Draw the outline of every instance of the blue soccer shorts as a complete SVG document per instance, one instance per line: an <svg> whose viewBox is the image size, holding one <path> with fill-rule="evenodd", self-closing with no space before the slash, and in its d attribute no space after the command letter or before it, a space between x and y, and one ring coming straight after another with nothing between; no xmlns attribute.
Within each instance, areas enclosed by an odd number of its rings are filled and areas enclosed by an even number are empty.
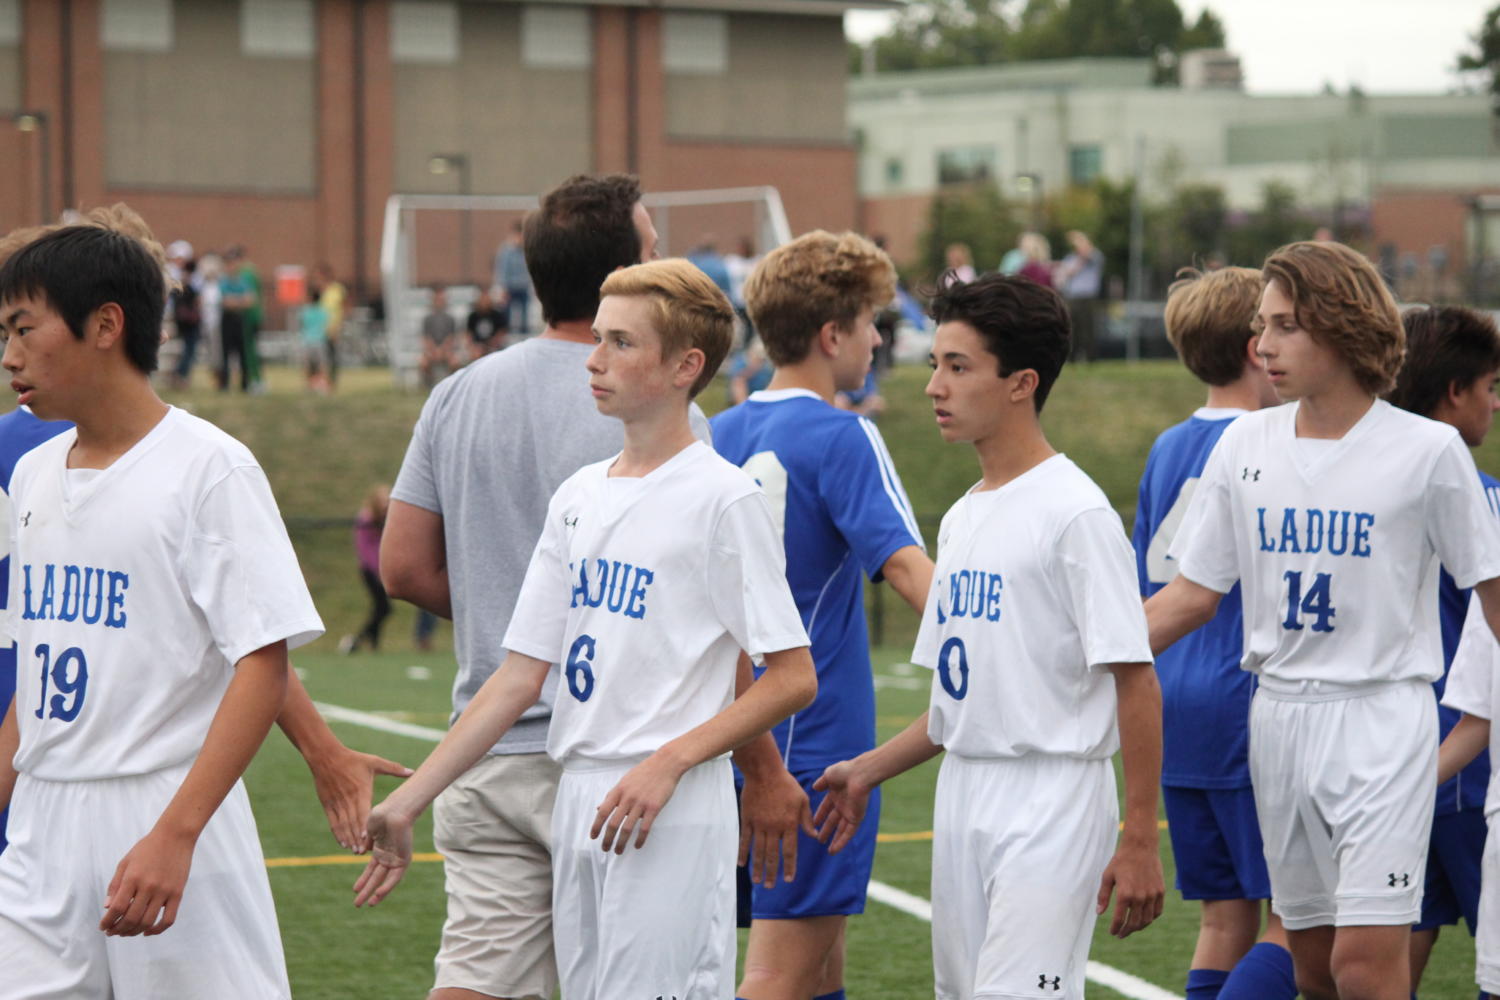
<svg viewBox="0 0 1500 1000"><path fill-rule="evenodd" d="M1185 900L1267 899L1272 895L1252 789L1248 787L1232 789L1205 789L1164 786L1163 796L1176 868L1176 886Z"/></svg>
<svg viewBox="0 0 1500 1000"><path fill-rule="evenodd" d="M1481 869L1488 826L1481 809L1469 809L1434 817L1427 864L1421 917L1414 930L1429 930L1465 919L1472 937L1477 926L1481 885Z"/></svg>

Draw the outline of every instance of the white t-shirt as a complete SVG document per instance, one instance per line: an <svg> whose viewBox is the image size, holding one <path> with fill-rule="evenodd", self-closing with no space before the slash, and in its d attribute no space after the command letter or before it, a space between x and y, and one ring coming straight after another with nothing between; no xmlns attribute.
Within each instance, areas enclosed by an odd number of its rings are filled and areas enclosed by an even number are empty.
<svg viewBox="0 0 1500 1000"><path fill-rule="evenodd" d="M1295 436L1296 403L1248 414L1228 426L1211 456L1170 554L1188 579L1222 594L1240 580L1244 599L1245 669L1286 682L1319 681L1353 685L1404 680L1435 681L1443 670L1436 591L1440 563L1462 588L1500 575L1500 527L1484 502L1472 457L1452 426L1422 418L1377 401L1352 429L1325 448L1303 449Z"/></svg>
<svg viewBox="0 0 1500 1000"><path fill-rule="evenodd" d="M12 479L10 603L0 622L18 644L17 713L21 743L14 762L19 771L50 781L87 780L143 774L189 760L197 754L239 659L282 639L292 648L317 637L323 630L263 472L246 447L206 422L174 407L149 433L106 469L77 478L65 466L77 432L69 429L22 457Z"/></svg>
<svg viewBox="0 0 1500 1000"><path fill-rule="evenodd" d="M1500 761L1500 709L1500 646L1490 628L1476 594L1471 597L1460 639L1447 679L1442 704L1467 714L1490 721L1490 753L1492 761ZM1484 806L1485 815L1489 816L1500 810L1500 768L1492 768Z"/></svg>
<svg viewBox="0 0 1500 1000"><path fill-rule="evenodd" d="M1068 458L1057 454L996 490L966 493L946 514L940 527L936 570L913 653L914 663L936 670L930 702L929 737L949 751L971 757L1017 757L1031 752L1094 759L1110 757L1118 747L1114 678L1102 668L1114 663L1146 663L1152 660L1132 552L1119 519L1098 487Z"/></svg>
<svg viewBox="0 0 1500 1000"><path fill-rule="evenodd" d="M622 760L646 755L722 711L733 700L736 665L741 648L753 656L809 645L786 580L784 552L765 497L755 482L700 442L689 446L643 478L608 477L614 459L586 466L567 479L553 497L503 644L506 649L562 665L547 751L555 760Z"/></svg>

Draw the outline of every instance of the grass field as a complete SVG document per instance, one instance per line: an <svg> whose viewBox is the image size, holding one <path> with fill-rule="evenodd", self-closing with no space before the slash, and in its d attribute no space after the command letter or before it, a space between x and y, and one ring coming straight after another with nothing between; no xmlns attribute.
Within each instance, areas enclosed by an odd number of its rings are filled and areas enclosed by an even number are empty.
<svg viewBox="0 0 1500 1000"><path fill-rule="evenodd" d="M348 371L341 394L330 398L302 394L295 371L271 368L272 394L257 398L193 391L169 397L247 442L267 469L329 633L293 658L315 700L439 730L446 722L453 665L442 630L437 651L420 653L410 648L410 608L403 608L389 626L386 653L338 657L333 643L358 625L364 606L350 543L349 520L371 483L393 480L422 399L390 388L383 371ZM360 869L341 856L324 826L306 769L286 741L274 733L252 766L249 781L278 905L296 997L300 1000L353 997L422 997L427 990L444 907L440 863L420 861L391 899L374 911L354 911L350 887ZM1043 420L1051 439L1099 482L1128 524L1133 512L1136 483L1151 441L1162 428L1182 418L1201 400L1198 387L1174 363L1102 364L1064 371ZM921 393L925 369L899 369L884 385L890 407L880 424L931 544L940 515L977 475L969 449L941 445ZM849 932L848 995L859 1000L931 996L928 926L916 918L874 901ZM887 787L875 879L923 898L927 896L931 802L936 766L928 764ZM1197 911L1170 892L1166 911L1159 924L1122 943L1097 934L1092 957L1180 995L1196 931ZM916 618L888 594L881 602L881 643L876 652L880 737L890 736L924 709L927 677L906 664ZM1439 941L1422 995L1427 998L1472 997L1473 946L1465 932L1449 930ZM344 722L333 727L348 744L416 765L432 744ZM1481 466L1500 469L1497 443L1478 456ZM430 822L418 827L418 852L431 852ZM721 406L721 385L705 392L705 408ZM1091 985L1090 997L1113 998L1122 994ZM1163 861L1171 878L1171 859L1163 834Z"/></svg>

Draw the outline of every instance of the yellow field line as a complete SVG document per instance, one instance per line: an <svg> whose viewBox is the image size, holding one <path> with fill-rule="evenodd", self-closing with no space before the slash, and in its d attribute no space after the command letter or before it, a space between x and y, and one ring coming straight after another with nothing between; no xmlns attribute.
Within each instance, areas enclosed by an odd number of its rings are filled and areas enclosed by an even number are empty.
<svg viewBox="0 0 1500 1000"><path fill-rule="evenodd" d="M271 858L265 861L267 868L289 868L331 865L362 865L367 863L369 855L335 854L318 856ZM877 835L877 842L887 844L932 841L933 830L898 833L882 833ZM413 856L413 862L431 863L441 861L443 857L437 853L418 853ZM1163 820L1158 823L1160 829L1167 830L1167 822Z"/></svg>

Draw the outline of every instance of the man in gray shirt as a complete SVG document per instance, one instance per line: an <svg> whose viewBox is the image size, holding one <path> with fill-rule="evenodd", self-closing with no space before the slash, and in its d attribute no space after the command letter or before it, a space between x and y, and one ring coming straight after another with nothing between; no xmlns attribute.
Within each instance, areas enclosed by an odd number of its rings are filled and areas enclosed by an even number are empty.
<svg viewBox="0 0 1500 1000"><path fill-rule="evenodd" d="M525 223L525 255L546 325L543 335L480 359L439 384L425 404L394 489L381 549L381 576L390 594L453 620L458 671L453 690L455 719L504 658L502 641L553 492L575 470L619 452L623 425L597 413L584 362L593 348L592 324L603 279L616 268L654 258L657 237L633 176L572 177L547 194ZM554 671L539 702L485 757L438 798L434 807L436 845L444 857L448 910L430 1000L551 997L557 981L552 952L550 822L559 768L544 752L557 679ZM757 826L758 846L795 843L796 807L782 796L775 820ZM773 743L750 750L758 761L777 764ZM694 407L695 429L707 440L707 422ZM765 784L785 790L778 773Z"/></svg>

